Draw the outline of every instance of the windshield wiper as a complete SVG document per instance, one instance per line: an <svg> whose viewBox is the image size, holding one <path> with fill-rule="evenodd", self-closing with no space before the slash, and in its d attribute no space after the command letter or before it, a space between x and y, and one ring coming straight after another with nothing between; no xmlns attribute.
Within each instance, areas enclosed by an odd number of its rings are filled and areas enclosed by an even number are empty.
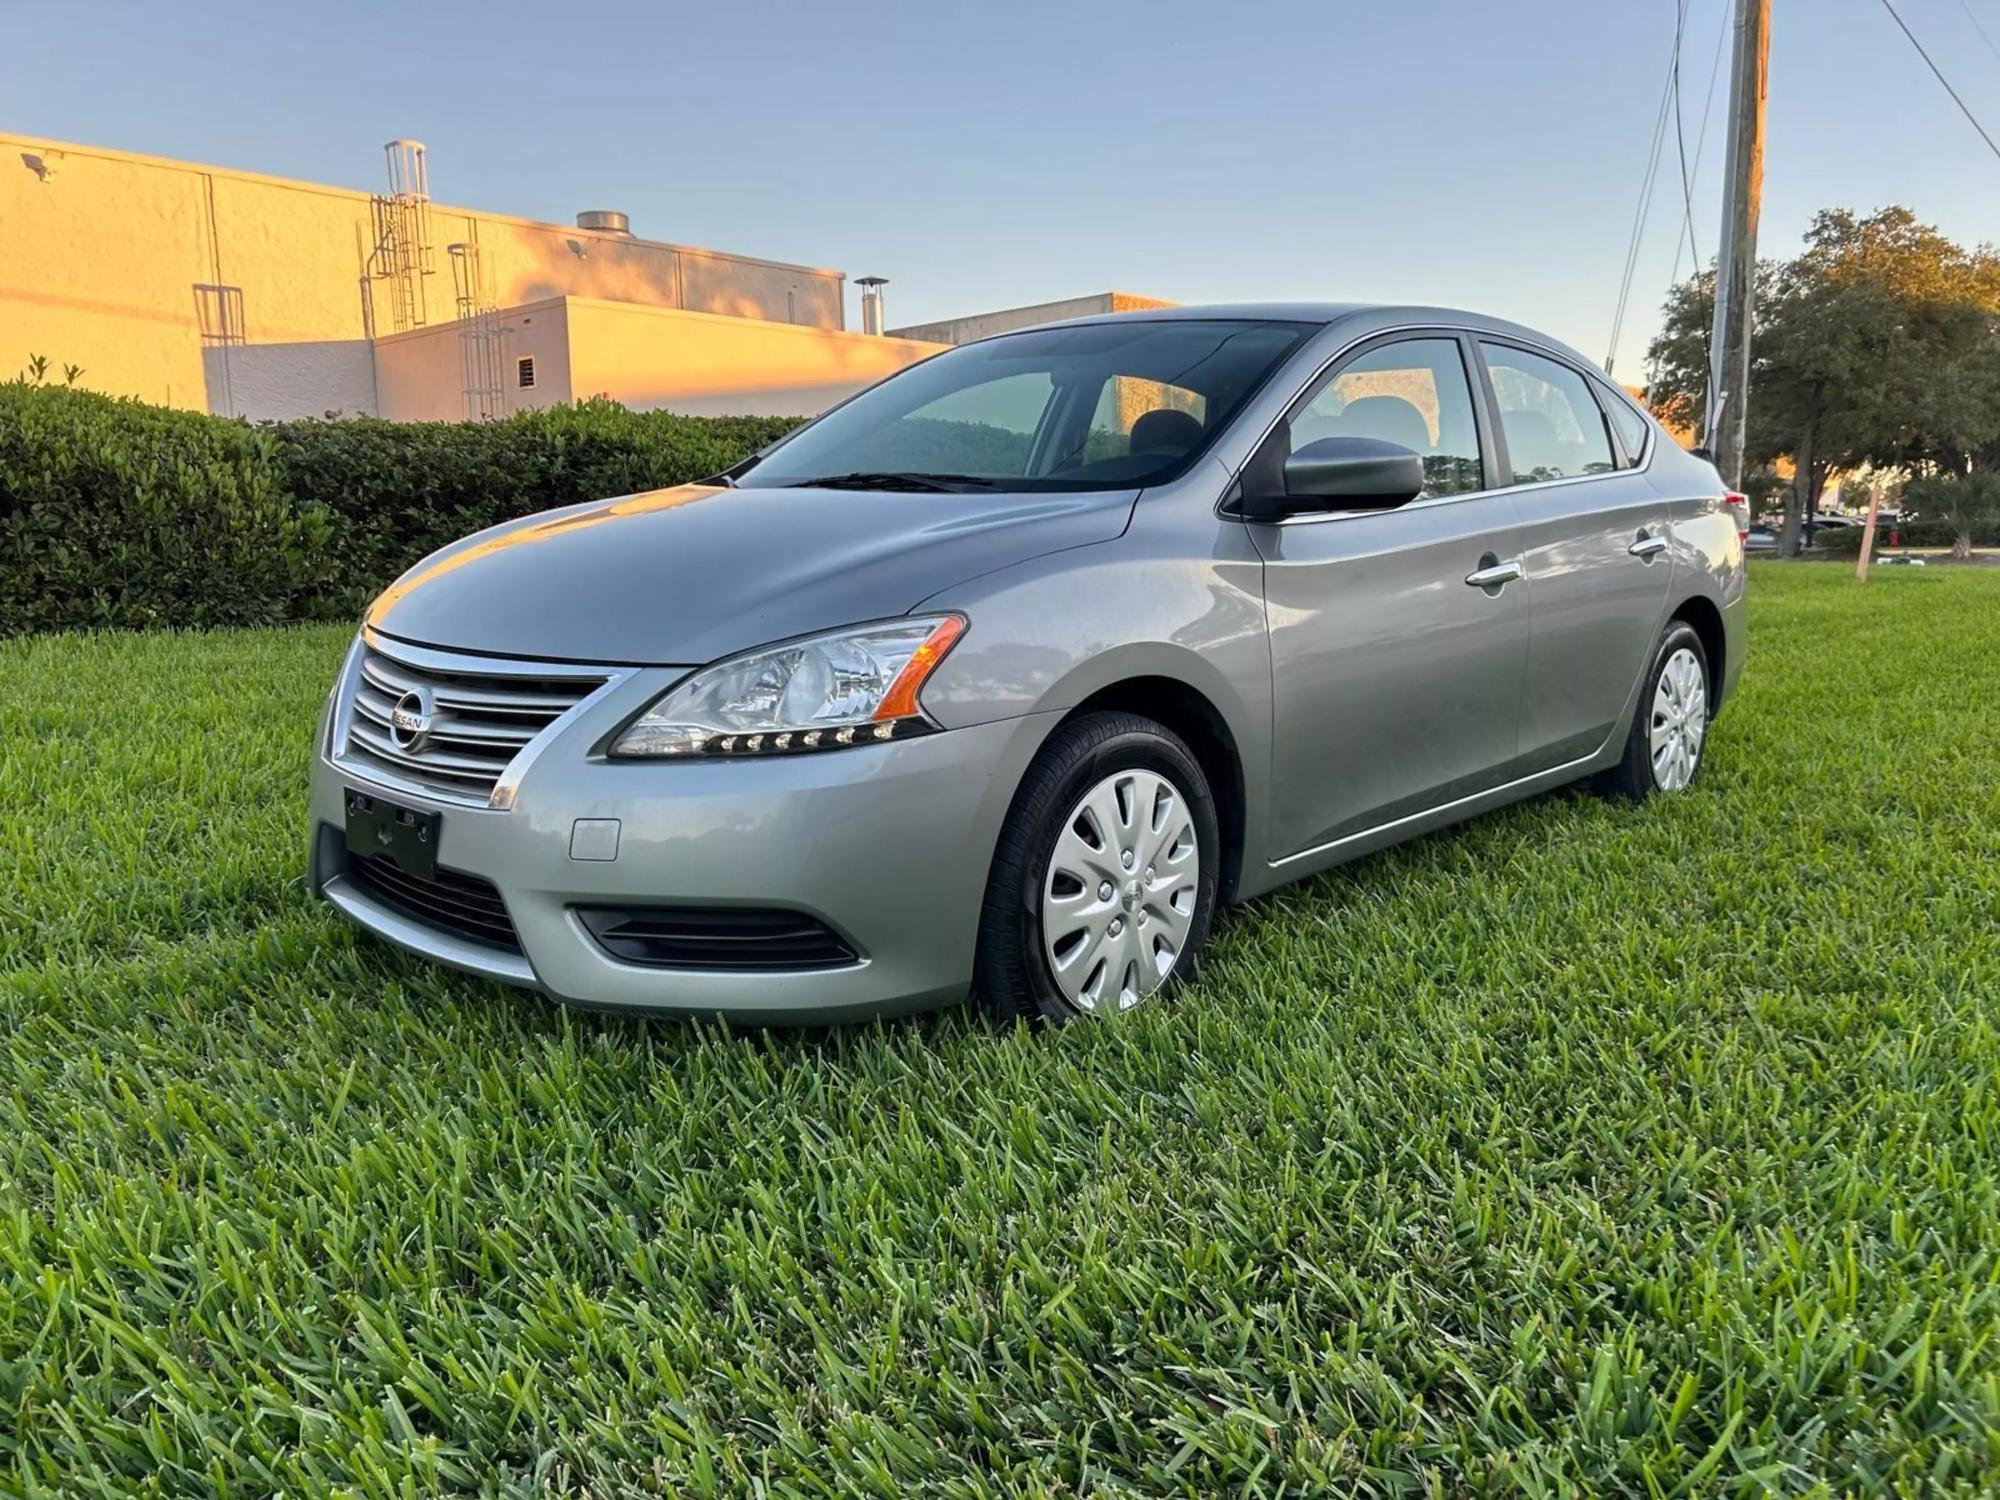
<svg viewBox="0 0 2000 1500"><path fill-rule="evenodd" d="M784 487L803 487L900 490L942 493L954 493L965 489L994 488L996 480L979 476L958 474L936 474L907 471L856 471L849 473L811 478L794 482Z"/></svg>

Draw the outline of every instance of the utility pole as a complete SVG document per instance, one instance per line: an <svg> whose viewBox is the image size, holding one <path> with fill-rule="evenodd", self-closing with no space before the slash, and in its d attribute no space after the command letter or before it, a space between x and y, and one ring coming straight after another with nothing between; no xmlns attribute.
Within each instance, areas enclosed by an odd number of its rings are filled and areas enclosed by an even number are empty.
<svg viewBox="0 0 2000 1500"><path fill-rule="evenodd" d="M1770 0L1734 0L1731 88L1723 222L1718 256L1714 327L1711 342L1705 444L1729 489L1741 490L1746 430L1757 234L1761 205L1764 124L1766 107Z"/></svg>

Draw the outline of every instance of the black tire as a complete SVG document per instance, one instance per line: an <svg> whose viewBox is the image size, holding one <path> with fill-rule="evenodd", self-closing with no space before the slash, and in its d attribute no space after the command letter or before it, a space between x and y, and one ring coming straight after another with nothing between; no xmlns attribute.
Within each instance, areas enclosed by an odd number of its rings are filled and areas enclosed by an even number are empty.
<svg viewBox="0 0 2000 1500"><path fill-rule="evenodd" d="M1108 711L1089 714L1061 726L1040 750L1022 780L1002 829L990 873L978 933L974 980L975 998L982 1009L1001 1021L1065 1022L1083 1014L1058 988L1044 946L1040 908L1049 865L1065 819L1088 790L1120 770L1139 768L1164 776L1184 798L1196 834L1198 864L1194 910L1186 941L1155 998L1168 995L1187 978L1207 938L1215 909L1221 851L1218 820L1211 790L1198 761L1183 741L1163 725L1128 712Z"/></svg>
<svg viewBox="0 0 2000 1500"><path fill-rule="evenodd" d="M1655 773L1649 748L1656 691L1667 662L1680 650L1690 651L1699 667L1706 710L1704 720L1713 718L1714 696L1709 664L1698 633L1685 622L1677 619L1668 623L1650 660L1628 734L1624 755L1617 765L1597 775L1592 786L1604 795L1639 803L1662 790ZM1705 761L1706 733L1696 754L1693 771L1679 791L1692 784Z"/></svg>

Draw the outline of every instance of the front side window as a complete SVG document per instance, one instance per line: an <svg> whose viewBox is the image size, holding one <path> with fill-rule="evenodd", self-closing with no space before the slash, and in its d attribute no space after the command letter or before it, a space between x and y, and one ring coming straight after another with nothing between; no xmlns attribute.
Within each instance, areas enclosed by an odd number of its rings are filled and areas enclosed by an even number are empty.
<svg viewBox="0 0 2000 1500"><path fill-rule="evenodd" d="M1528 483L1611 472L1616 467L1604 418L1584 376L1559 362L1510 347L1481 343L1480 348L1493 384L1514 483Z"/></svg>
<svg viewBox="0 0 2000 1500"><path fill-rule="evenodd" d="M1390 442L1417 452L1423 460L1427 495L1436 496L1473 492L1484 487L1477 429L1468 378L1458 341L1447 337L1396 341L1368 351L1347 364L1291 421L1290 452L1329 436L1361 436Z"/></svg>
<svg viewBox="0 0 2000 1500"><path fill-rule="evenodd" d="M742 488L819 485L940 490L1114 490L1164 482L1187 469L1275 368L1314 330L1311 325L1272 321L1137 318L1015 333L953 349L890 378L803 429L735 477Z"/></svg>

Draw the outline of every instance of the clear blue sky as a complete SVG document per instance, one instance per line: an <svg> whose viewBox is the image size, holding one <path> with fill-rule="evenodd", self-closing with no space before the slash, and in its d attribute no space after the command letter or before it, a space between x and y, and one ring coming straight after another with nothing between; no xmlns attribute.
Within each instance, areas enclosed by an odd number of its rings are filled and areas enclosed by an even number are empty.
<svg viewBox="0 0 2000 1500"><path fill-rule="evenodd" d="M1542 327L1601 359L1673 28L1674 0L1409 0L1204 3L768 4L754 0L332 4L0 0L0 125L35 134L355 186L379 184L381 141L406 134L428 141L433 193L442 201L563 221L581 207L623 207L647 236L887 276L891 324L1115 288L1186 301L1312 297L1434 301L1475 306ZM1963 241L2000 240L2000 169L1875 0L1775 0L1763 250L1788 254L1816 208L1902 203ZM2000 0L1897 0L1902 13L1991 132L2000 137L2000 58L1973 23L2000 42ZM1634 377L1673 263L1680 186L1670 143L1620 350L1619 374ZM1726 0L1692 0L1683 76L1691 154ZM1695 226L1704 260L1715 248L1726 60L1698 180Z"/></svg>

